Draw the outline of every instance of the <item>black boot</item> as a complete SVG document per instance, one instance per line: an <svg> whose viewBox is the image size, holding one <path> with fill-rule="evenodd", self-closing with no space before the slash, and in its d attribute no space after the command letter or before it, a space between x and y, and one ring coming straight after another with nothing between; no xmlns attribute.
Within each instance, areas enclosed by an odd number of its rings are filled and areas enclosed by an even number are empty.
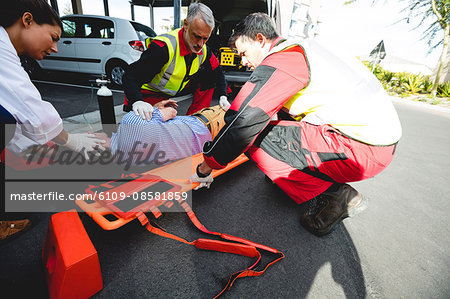
<svg viewBox="0 0 450 299"><path fill-rule="evenodd" d="M310 232L317 236L322 236L329 233L340 221L348 217L352 217L367 208L367 199L364 197L356 190L346 183L341 185L334 185L328 190L310 200L310 206L306 212L300 217L301 224Z"/></svg>

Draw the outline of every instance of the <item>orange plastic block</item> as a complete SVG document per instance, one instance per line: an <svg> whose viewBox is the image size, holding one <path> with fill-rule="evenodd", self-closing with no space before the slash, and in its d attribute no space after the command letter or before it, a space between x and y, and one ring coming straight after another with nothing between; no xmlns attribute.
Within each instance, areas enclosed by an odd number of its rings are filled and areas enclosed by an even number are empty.
<svg viewBox="0 0 450 299"><path fill-rule="evenodd" d="M62 212L52 215L48 228L47 235L43 247L42 258L45 268L49 294L51 299L58 298L87 298L93 295L102 289L103 285L99 261L97 252L87 234L77 212L74 209L66 212Z"/></svg>

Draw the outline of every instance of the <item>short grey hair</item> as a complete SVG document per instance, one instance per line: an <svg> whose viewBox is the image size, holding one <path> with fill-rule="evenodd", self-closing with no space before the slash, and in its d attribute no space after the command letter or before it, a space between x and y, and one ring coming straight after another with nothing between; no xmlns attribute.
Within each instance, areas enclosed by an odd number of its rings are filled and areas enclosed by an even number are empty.
<svg viewBox="0 0 450 299"><path fill-rule="evenodd" d="M249 15L239 22L234 29L232 35L229 40L229 45L233 48L237 47L235 45L237 38L241 37L245 38L249 40L256 40L258 32L260 33L269 40L275 40L279 36L275 28L273 20L265 13L258 12Z"/></svg>
<svg viewBox="0 0 450 299"><path fill-rule="evenodd" d="M186 20L190 23L198 16L202 18L202 19L209 27L214 28L215 24L215 22L213 14L210 8L204 4L202 3L197 2L190 4L187 15Z"/></svg>

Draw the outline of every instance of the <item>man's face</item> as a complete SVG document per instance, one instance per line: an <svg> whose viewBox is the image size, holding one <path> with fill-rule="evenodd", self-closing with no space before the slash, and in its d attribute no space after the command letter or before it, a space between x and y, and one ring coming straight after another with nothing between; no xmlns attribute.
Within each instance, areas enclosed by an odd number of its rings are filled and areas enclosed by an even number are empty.
<svg viewBox="0 0 450 299"><path fill-rule="evenodd" d="M185 18L183 27L184 27L183 39L189 52L198 54L202 49L203 45L206 43L210 36L213 29L207 25L205 21L200 18L194 18L192 22L188 22Z"/></svg>
<svg viewBox="0 0 450 299"><path fill-rule="evenodd" d="M257 40L254 40L241 36L236 40L235 45L236 49L242 60L243 65L248 67L253 70L261 63L264 57L265 52L264 51L264 44Z"/></svg>
<svg viewBox="0 0 450 299"><path fill-rule="evenodd" d="M60 38L61 34L61 28L57 25L42 24L40 25L33 21L28 27L25 31L23 37L24 37L25 51L26 54L35 59L40 60L53 52L57 53L57 42Z"/></svg>

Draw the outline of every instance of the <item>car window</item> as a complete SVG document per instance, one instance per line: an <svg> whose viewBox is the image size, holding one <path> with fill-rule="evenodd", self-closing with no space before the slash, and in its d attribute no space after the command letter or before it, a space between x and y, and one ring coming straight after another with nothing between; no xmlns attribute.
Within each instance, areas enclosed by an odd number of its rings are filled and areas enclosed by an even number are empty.
<svg viewBox="0 0 450 299"><path fill-rule="evenodd" d="M112 21L103 19L85 18L80 19L79 25L81 28L79 37L86 38L95 38L110 39L114 38L114 24Z"/></svg>
<svg viewBox="0 0 450 299"><path fill-rule="evenodd" d="M156 33L149 27L139 23L134 22L130 22L133 27L136 31L140 39L140 40L144 41L145 40L149 37L155 37L156 35Z"/></svg>
<svg viewBox="0 0 450 299"><path fill-rule="evenodd" d="M76 26L75 22L73 20L65 19L63 20L62 21L63 27L62 38L72 38L75 36Z"/></svg>

